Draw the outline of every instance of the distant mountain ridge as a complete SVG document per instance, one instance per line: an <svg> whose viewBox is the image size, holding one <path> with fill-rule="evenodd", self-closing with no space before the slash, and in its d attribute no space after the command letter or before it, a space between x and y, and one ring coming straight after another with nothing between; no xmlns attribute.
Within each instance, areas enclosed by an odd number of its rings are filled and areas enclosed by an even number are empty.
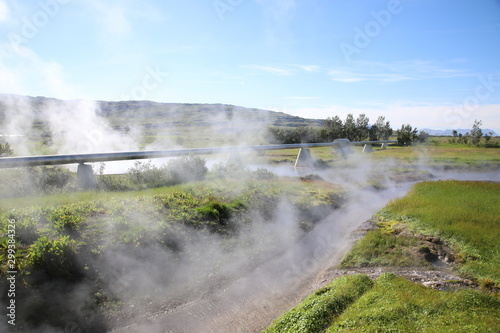
<svg viewBox="0 0 500 333"><path fill-rule="evenodd" d="M453 136L453 133L454 129L438 130L434 130L425 128L421 130L428 133L432 136ZM494 131L490 129L482 129L483 136L491 132L493 136L498 136L498 134ZM464 135L471 132L471 129L456 129L457 133L460 134Z"/></svg>

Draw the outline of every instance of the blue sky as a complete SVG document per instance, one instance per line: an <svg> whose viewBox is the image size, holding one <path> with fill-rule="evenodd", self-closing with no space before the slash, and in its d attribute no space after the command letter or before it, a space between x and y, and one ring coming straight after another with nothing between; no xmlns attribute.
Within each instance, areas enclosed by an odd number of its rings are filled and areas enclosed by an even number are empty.
<svg viewBox="0 0 500 333"><path fill-rule="evenodd" d="M500 131L500 0L349 0L185 0L181 1L97 0L50 0L28 1L0 0L0 92L67 99L111 100L142 99L164 102L205 103L221 103L276 110L308 118L325 118L329 116L366 113L374 122L378 115L384 115L394 127L409 123L419 128L470 128L475 119L481 119L484 127Z"/></svg>

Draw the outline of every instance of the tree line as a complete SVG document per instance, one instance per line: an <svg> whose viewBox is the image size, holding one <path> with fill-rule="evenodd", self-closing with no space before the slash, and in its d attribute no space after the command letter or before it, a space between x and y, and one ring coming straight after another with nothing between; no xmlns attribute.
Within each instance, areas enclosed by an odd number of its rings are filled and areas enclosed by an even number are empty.
<svg viewBox="0 0 500 333"><path fill-rule="evenodd" d="M451 143L459 143L466 144L479 145L482 137L484 136L485 140L485 145L488 146L493 135L493 132L491 132L484 134L481 128L483 121L475 119L474 123L470 132L466 132L464 135L456 130L452 130L453 137L448 141ZM498 145L497 141L494 145Z"/></svg>
<svg viewBox="0 0 500 333"><path fill-rule="evenodd" d="M373 141L388 140L394 133L389 121L386 120L384 116L379 116L375 122L371 126L369 118L364 114L360 114L356 119L353 114L348 114L344 121L338 116L325 118L322 127L313 127L303 126L294 128L274 127L268 128L268 139L271 143L280 144L312 143L323 142L331 142L337 139L345 138L351 141ZM426 140L429 134L423 132L418 133L417 129L408 124L404 124L396 133L399 145L408 145L419 139Z"/></svg>

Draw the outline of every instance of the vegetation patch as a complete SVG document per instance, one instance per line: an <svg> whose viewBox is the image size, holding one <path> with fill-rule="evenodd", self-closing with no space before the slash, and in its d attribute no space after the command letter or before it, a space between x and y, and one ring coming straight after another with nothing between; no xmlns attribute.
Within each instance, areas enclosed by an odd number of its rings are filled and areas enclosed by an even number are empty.
<svg viewBox="0 0 500 333"><path fill-rule="evenodd" d="M385 209L380 212L380 216L390 219L397 219L417 232L438 237L454 250L460 272L470 277L478 279L490 279L495 282L496 286L500 286L500 254L498 241L500 234L500 184L491 182L478 182L441 181L437 182L423 182L415 185L408 195L389 204Z"/></svg>
<svg viewBox="0 0 500 333"><path fill-rule="evenodd" d="M357 275L340 277L327 286L319 289L311 295L306 298L300 305L284 314L276 320L262 333L269 333L278 332L283 333L288 332L292 333L299 332L322 332L329 327L333 319L340 314L351 304L373 286L373 282L365 275Z"/></svg>
<svg viewBox="0 0 500 333"><path fill-rule="evenodd" d="M19 303L27 305L19 309L19 328L29 330L42 323L61 328L70 320L81 324L81 328L89 331L105 323L85 322L78 313L64 305L64 295L75 295L96 318L101 318L106 309L120 309L124 298L139 304L149 304L173 284L172 279L181 279L175 282L181 285L187 284L186 277L174 275L176 271L189 268L190 283L194 284L204 282L204 276L218 276L225 261L245 263L248 257L255 261L266 257L265 249L272 247L279 235L276 224L276 207L283 201L291 211L321 219L317 207L335 209L342 190L319 180L303 181L297 178L266 178L265 180L247 179L221 179L131 192L95 192L54 195L36 199L31 197L5 200L0 206L0 274L5 284L7 271L12 270L8 261L9 221L16 221L16 266L19 289ZM244 237L259 222L265 230L277 230L272 234L258 233L258 237ZM308 231L297 218L289 227L303 233ZM46 314L44 301L53 297L62 301L51 303L51 314ZM155 289L145 286L141 279L147 270L147 277ZM56 315L66 316L63 324ZM27 302L35 296L40 302Z"/></svg>
<svg viewBox="0 0 500 333"><path fill-rule="evenodd" d="M500 184L487 182L438 181L440 182L423 182L415 185L406 197L394 201L376 215L377 229L369 231L367 235L358 241L342 261L341 267L394 266L406 267L411 266L427 266L439 260L446 263L453 263L455 268L467 278L476 280L479 284L490 286L490 290L497 290L500 285L500 254L498 242L500 235L500 209L496 203L500 200Z"/></svg>
<svg viewBox="0 0 500 333"><path fill-rule="evenodd" d="M374 282L365 275L355 275L339 277L327 286L318 290L306 298L295 308L285 313L272 323L264 332L302 332L306 333L335 332L497 332L500 328L500 299L471 290L447 292L434 290L414 283L390 273L384 273Z"/></svg>
<svg viewBox="0 0 500 333"><path fill-rule="evenodd" d="M388 233L387 228L373 230L355 244L351 250L344 258L341 263L341 267L345 268L360 267L394 266L403 267L419 266L422 267L431 267L430 263L424 259L424 255L419 255L419 250L421 243L417 238L409 236L394 235L394 231Z"/></svg>
<svg viewBox="0 0 500 333"><path fill-rule="evenodd" d="M326 332L467 332L497 332L500 328L500 299L470 290L447 292L434 290L414 283L390 273L385 273L376 280L374 286L336 318Z"/></svg>
<svg viewBox="0 0 500 333"><path fill-rule="evenodd" d="M449 291L439 291L410 281L390 273L384 273L361 294L338 311L332 310L326 305L338 301L333 289L343 292L340 281L346 281L346 276L336 279L325 289L320 289L308 297L300 304L277 319L265 332L465 332L498 332L500 328L500 299L498 295L500 277L499 266L500 207L496 204L500 199L500 184L489 182L438 181L417 183L406 197L393 201L374 217L377 226L358 241L342 261L341 266L347 268L378 266L405 267L425 267L432 270L432 263L438 259L450 263L469 279L475 280L480 290L465 289ZM461 285L462 281L446 281L446 283Z"/></svg>

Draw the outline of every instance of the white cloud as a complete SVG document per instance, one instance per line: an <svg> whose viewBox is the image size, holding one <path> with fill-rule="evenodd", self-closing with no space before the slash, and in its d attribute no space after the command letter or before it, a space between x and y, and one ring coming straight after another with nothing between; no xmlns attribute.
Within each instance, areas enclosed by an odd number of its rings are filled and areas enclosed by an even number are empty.
<svg viewBox="0 0 500 333"><path fill-rule="evenodd" d="M409 61L402 61L391 63L374 62L362 61L354 63L351 67L340 67L331 70L327 73L333 81L350 83L366 81L393 82L439 78L451 78L467 76L471 76L474 74L461 69L454 68L448 65L429 61L413 60ZM456 64L456 60L450 62Z"/></svg>
<svg viewBox="0 0 500 333"><path fill-rule="evenodd" d="M163 21L165 18L162 12L149 4L135 0L111 0L107 1L93 0L85 0L85 4L89 7L93 15L95 15L97 21L100 25L106 37L123 37L130 33L133 29L133 22L135 18L140 18L152 21Z"/></svg>
<svg viewBox="0 0 500 333"><path fill-rule="evenodd" d="M299 68L307 72L316 72L321 70L321 68L320 66L312 65L295 65Z"/></svg>
<svg viewBox="0 0 500 333"><path fill-rule="evenodd" d="M288 69L279 68L275 67L267 66L254 65L248 67L256 69L270 73L275 74L282 76L288 76L293 74L293 71Z"/></svg>
<svg viewBox="0 0 500 333"><path fill-rule="evenodd" d="M21 45L15 48L8 44L0 44L0 49L6 52L0 52L0 83L0 90L6 93L28 95L42 95L64 99L77 98L77 89L68 83L64 78L63 68L57 62L45 60L29 48Z"/></svg>
<svg viewBox="0 0 500 333"><path fill-rule="evenodd" d="M319 99L319 97L301 96L287 96L289 97L285 97L285 99L292 100L315 100Z"/></svg>
<svg viewBox="0 0 500 333"><path fill-rule="evenodd" d="M321 70L321 66L311 65L284 65L279 67L275 66L250 65L245 67L256 69L270 73L279 75L284 76L289 76L301 71L310 73L314 72L318 72Z"/></svg>
<svg viewBox="0 0 500 333"><path fill-rule="evenodd" d="M131 25L127 16L127 10L123 3L119 3L115 1L110 1L88 0L87 2L91 7L91 8L97 15L96 17L103 29L104 33L114 36L121 36L131 31Z"/></svg>
<svg viewBox="0 0 500 333"><path fill-rule="evenodd" d="M1 0L0 1L0 23L2 22L6 22L9 18L9 9L5 1Z"/></svg>

